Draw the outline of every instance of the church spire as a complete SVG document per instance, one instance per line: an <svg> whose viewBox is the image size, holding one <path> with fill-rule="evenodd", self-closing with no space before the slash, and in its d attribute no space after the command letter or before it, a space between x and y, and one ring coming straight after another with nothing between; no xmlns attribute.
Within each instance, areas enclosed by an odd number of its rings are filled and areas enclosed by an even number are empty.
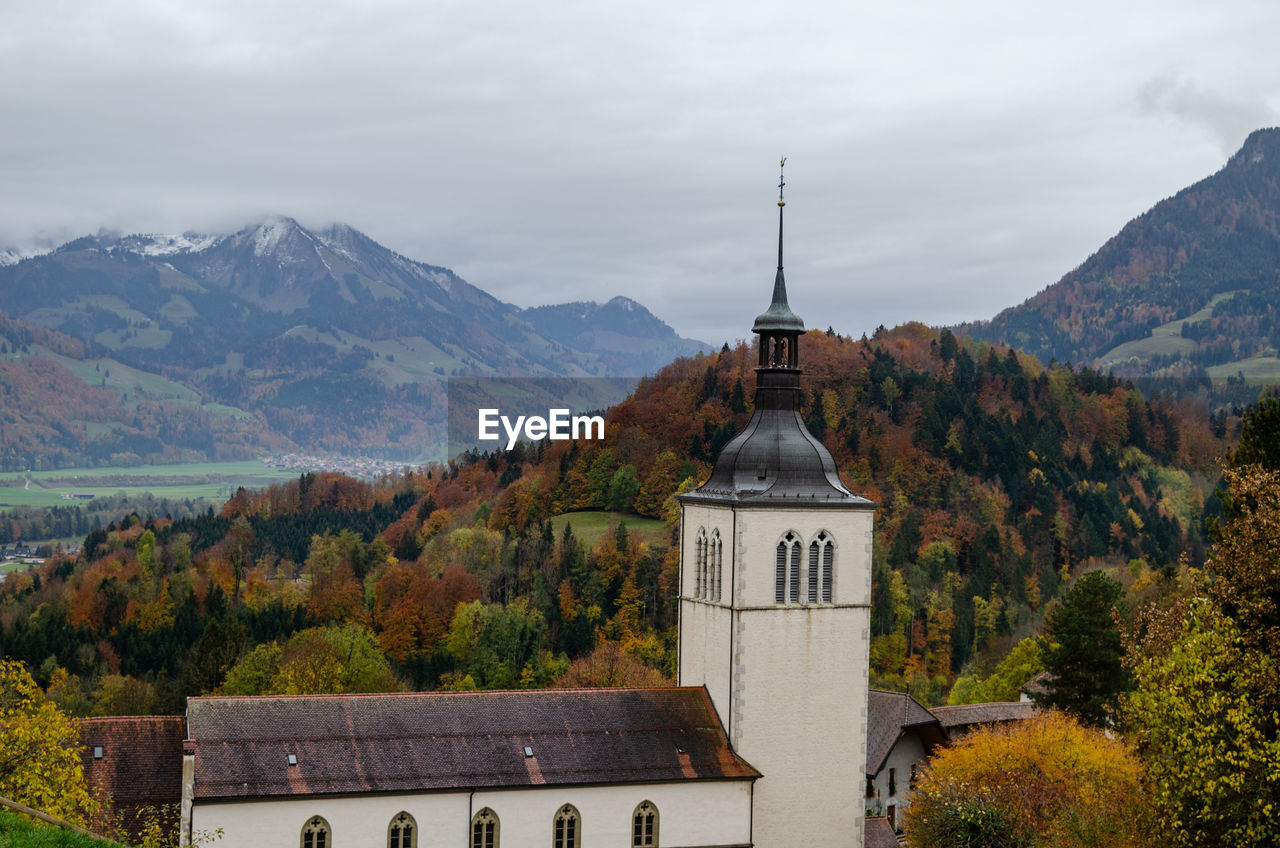
<svg viewBox="0 0 1280 848"><path fill-rule="evenodd" d="M783 220L785 179L781 171L785 166L786 157L782 157L780 164L779 198L777 202L779 209L778 261L771 304L768 310L757 317L753 327L753 332L762 334L770 331L803 332L805 328L802 320L792 312L788 305L783 267Z"/></svg>
<svg viewBox="0 0 1280 848"><path fill-rule="evenodd" d="M755 319L754 332L758 334L754 413L746 427L720 451L710 478L696 490L680 495L681 502L817 504L868 504L853 494L842 483L829 450L808 431L799 411L802 403L799 341L805 330L803 321L788 306L783 270L783 216L785 179L779 179L779 257L772 302L768 310Z"/></svg>

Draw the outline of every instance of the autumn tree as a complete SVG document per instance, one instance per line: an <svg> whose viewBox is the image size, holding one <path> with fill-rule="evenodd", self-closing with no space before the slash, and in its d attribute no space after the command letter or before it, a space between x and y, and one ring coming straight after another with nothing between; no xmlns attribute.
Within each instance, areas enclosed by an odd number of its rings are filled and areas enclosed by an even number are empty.
<svg viewBox="0 0 1280 848"><path fill-rule="evenodd" d="M1125 592L1122 585L1099 570L1084 574L1067 590L1047 616L1045 632L1046 647L1042 657L1044 667L1052 676L1047 692L1033 696L1039 704L1067 711L1086 723L1096 726L1105 726L1113 714L1120 694L1130 688L1129 676L1123 664L1123 649L1121 635L1113 613Z"/></svg>
<svg viewBox="0 0 1280 848"><path fill-rule="evenodd" d="M1140 659L1134 669L1138 689L1126 700L1125 726L1142 756L1156 814L1152 827L1164 846L1232 845L1273 845L1280 841L1280 742L1276 716L1257 695L1259 686L1271 688L1280 674L1276 657L1251 654L1243 649L1240 628L1204 597L1192 600L1170 651Z"/></svg>
<svg viewBox="0 0 1280 848"><path fill-rule="evenodd" d="M1019 700L1022 687L1044 669L1042 659L1043 643L1039 637L1032 636L1022 640L996 666L988 677L980 679L976 673L963 674L957 679L948 698L949 705Z"/></svg>
<svg viewBox="0 0 1280 848"><path fill-rule="evenodd" d="M400 691L402 687L372 632L358 623L311 628L297 632L282 646L273 643L257 646L228 672L221 691L226 695L363 693Z"/></svg>
<svg viewBox="0 0 1280 848"><path fill-rule="evenodd" d="M665 675L628 653L616 642L603 642L589 654L573 661L564 674L555 681L555 686L566 688L601 688L620 687L641 688L671 686L671 681Z"/></svg>
<svg viewBox="0 0 1280 848"><path fill-rule="evenodd" d="M476 602L458 605L446 644L458 667L444 682L451 688L470 689L529 688L535 685L545 685L561 673L567 664L553 659L547 651L545 618L522 598L505 606Z"/></svg>
<svg viewBox="0 0 1280 848"><path fill-rule="evenodd" d="M1026 721L998 725L977 731L935 754L919 781L904 820L907 844L913 848L1133 848L1146 844L1140 830L1147 816L1139 761L1121 742L1106 737L1102 731L1084 727L1063 713L1046 712Z"/></svg>
<svg viewBox="0 0 1280 848"><path fill-rule="evenodd" d="M46 698L24 666L16 661L0 658L0 795L82 826L98 806L88 791L77 747L79 735L77 723Z"/></svg>
<svg viewBox="0 0 1280 848"><path fill-rule="evenodd" d="M1225 471L1233 506L1201 574L1192 573L1184 594L1172 603L1147 609L1127 656L1138 686L1125 705L1124 720L1143 758L1156 812L1154 826L1164 845L1177 846L1232 844L1273 845L1280 841L1280 653L1280 472L1251 465Z"/></svg>

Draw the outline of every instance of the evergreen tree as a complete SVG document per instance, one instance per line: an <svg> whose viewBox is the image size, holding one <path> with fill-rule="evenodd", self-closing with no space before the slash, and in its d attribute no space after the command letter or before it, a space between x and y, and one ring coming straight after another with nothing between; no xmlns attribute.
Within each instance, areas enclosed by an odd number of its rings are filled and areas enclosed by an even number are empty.
<svg viewBox="0 0 1280 848"><path fill-rule="evenodd" d="M1232 457L1232 465L1258 464L1269 470L1280 470L1280 399L1270 397L1262 400L1246 412L1242 420L1240 442Z"/></svg>
<svg viewBox="0 0 1280 848"><path fill-rule="evenodd" d="M1116 705L1118 696L1130 688L1130 678L1122 663L1123 652L1120 632L1112 613L1125 592L1122 585L1099 570L1082 575L1064 594L1048 616L1046 630L1047 647L1043 654L1044 667L1053 676L1049 692L1034 697L1038 704L1063 710L1074 715L1083 722L1097 726L1106 725Z"/></svg>

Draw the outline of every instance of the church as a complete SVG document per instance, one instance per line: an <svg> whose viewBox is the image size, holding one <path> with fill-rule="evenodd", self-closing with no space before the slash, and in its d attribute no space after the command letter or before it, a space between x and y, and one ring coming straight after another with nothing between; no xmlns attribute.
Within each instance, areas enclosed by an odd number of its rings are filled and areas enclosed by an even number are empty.
<svg viewBox="0 0 1280 848"><path fill-rule="evenodd" d="M680 496L679 686L666 688L268 697L206 697L189 699L182 759L181 831L184 845L221 830L218 848L278 845L305 848L576 848L611 845L638 848L769 848L863 846L873 503L847 490L828 450L807 431L799 412L803 321L789 308L782 263L784 201L779 193L779 260L770 305L753 323L759 346L754 413L745 429L724 447L704 485Z"/></svg>

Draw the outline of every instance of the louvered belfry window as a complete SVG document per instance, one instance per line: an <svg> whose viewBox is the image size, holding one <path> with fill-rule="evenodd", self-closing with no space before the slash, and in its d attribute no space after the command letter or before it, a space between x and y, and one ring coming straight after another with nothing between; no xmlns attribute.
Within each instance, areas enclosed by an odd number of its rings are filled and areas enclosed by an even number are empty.
<svg viewBox="0 0 1280 848"><path fill-rule="evenodd" d="M708 599L718 602L722 600L721 588L722 578L722 541L718 530L713 530L709 546L710 574L710 581L711 587L708 593Z"/></svg>
<svg viewBox="0 0 1280 848"><path fill-rule="evenodd" d="M705 597L705 590L708 553L708 544L705 529L700 527L695 542L695 588L694 597L700 599Z"/></svg>
<svg viewBox="0 0 1280 848"><path fill-rule="evenodd" d="M776 554L775 595L775 603L798 603L801 599L800 591L801 545L800 539L793 532L788 532L778 544Z"/></svg>
<svg viewBox="0 0 1280 848"><path fill-rule="evenodd" d="M833 603L834 563L834 542L825 531L819 534L818 540L822 545L821 599L823 603Z"/></svg>
<svg viewBox="0 0 1280 848"><path fill-rule="evenodd" d="M808 602L813 603L831 603L833 599L834 542L826 531L821 531L809 545L808 568Z"/></svg>

